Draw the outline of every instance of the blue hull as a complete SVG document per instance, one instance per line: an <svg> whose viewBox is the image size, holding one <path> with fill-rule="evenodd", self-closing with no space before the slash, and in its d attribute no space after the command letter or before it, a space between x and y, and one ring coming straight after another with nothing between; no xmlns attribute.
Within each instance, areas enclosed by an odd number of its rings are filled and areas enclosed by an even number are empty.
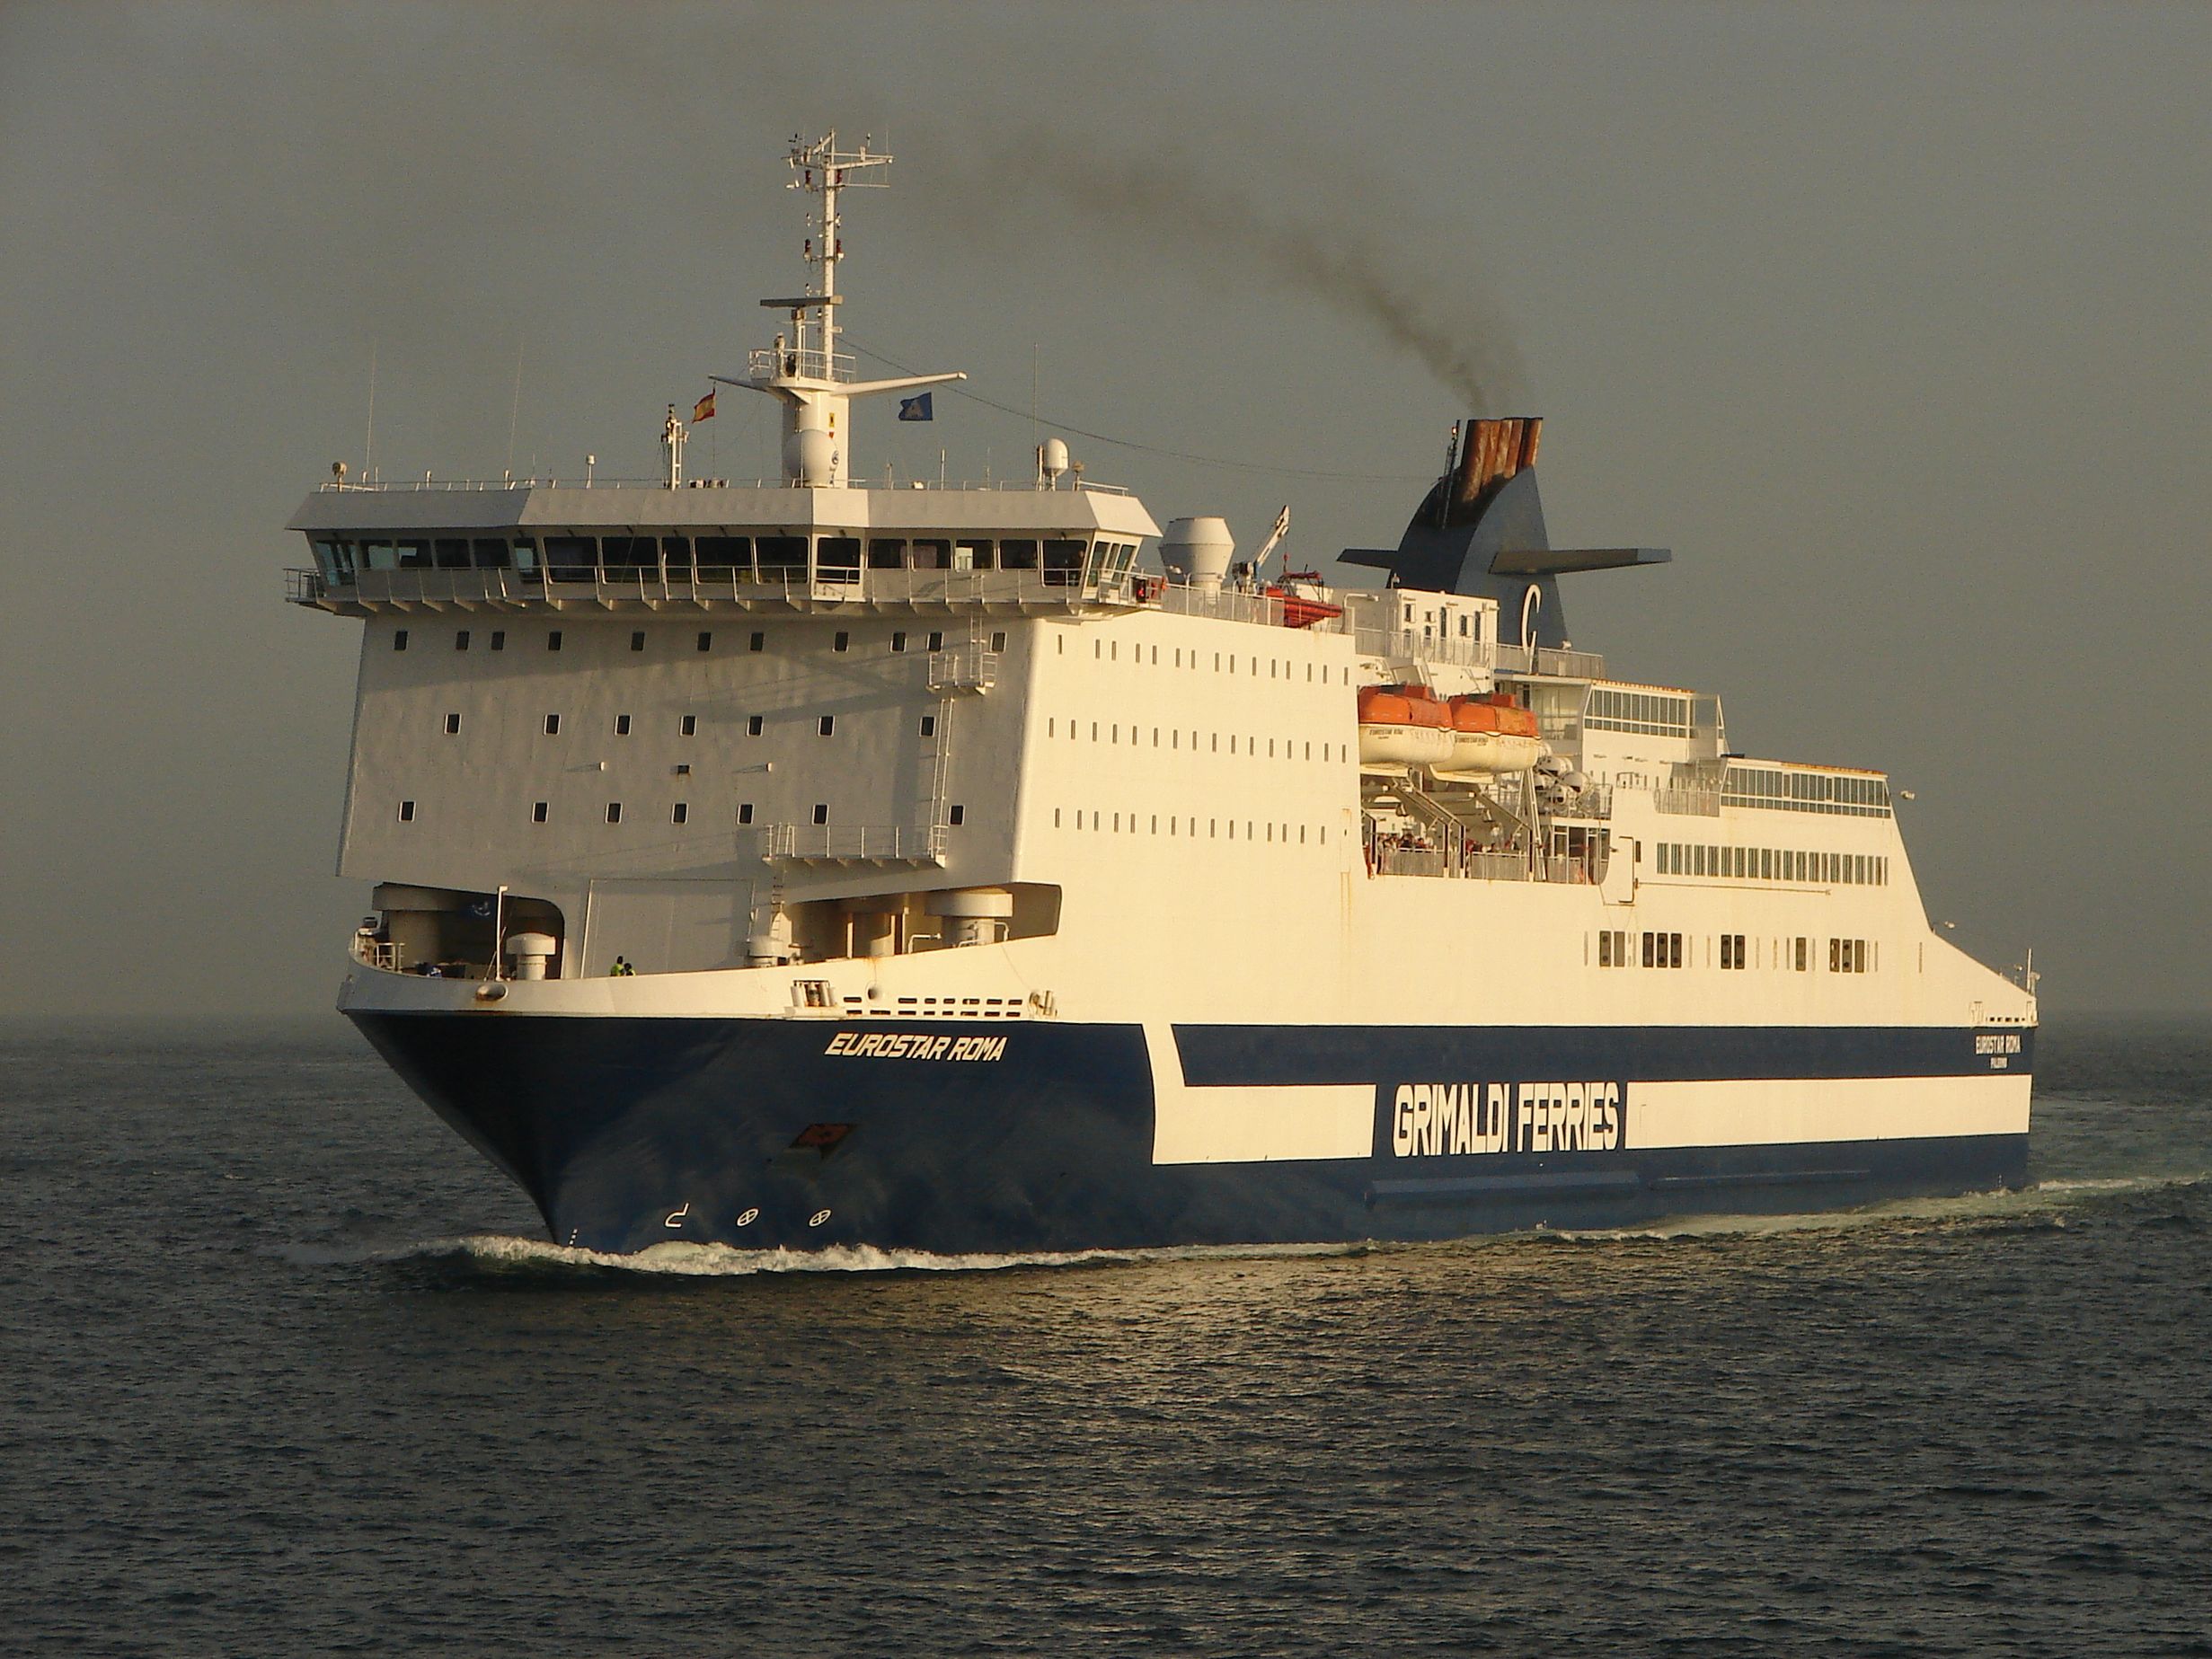
<svg viewBox="0 0 2212 1659"><path fill-rule="evenodd" d="M867 1034L937 1042L934 1056L826 1054L840 1026L816 1020L532 1017L354 1012L360 1029L433 1109L524 1187L558 1243L620 1253L674 1240L794 1250L858 1245L949 1254L1028 1253L1187 1246L1429 1240L1529 1228L1613 1228L1690 1213L1792 1212L2017 1185L2025 1178L2026 1134L1717 1147L1493 1152L1479 1157L1393 1155L1391 1081L1411 1077L1730 1078L1958 1076L1988 1070L1965 1029L1463 1028L1178 1028L1184 1072L1190 1085L1361 1083L1377 1088L1376 1145L1367 1158L1155 1166L1152 1072L1140 1028L1026 1020L957 1026L868 1021ZM2011 1072L2029 1071L2032 1033L2020 1033Z"/></svg>

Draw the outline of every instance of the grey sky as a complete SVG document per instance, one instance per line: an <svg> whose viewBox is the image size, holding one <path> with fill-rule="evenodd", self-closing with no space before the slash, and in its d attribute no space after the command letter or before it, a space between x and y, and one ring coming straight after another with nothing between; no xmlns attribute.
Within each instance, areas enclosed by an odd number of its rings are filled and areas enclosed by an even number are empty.
<svg viewBox="0 0 2212 1659"><path fill-rule="evenodd" d="M1569 579L1572 632L1624 672L1721 693L1739 748L1892 770L1930 912L1999 966L2035 945L2047 1008L2212 1008L2208 616L2212 435L2212 7L1429 6L430 7L328 6L0 7L0 535L5 809L0 820L0 1012L303 1016L328 1005L362 888L331 878L358 626L281 604L278 571L303 554L279 526L334 457L360 465L373 349L376 463L388 475L497 473L507 463L518 349L518 468L649 472L660 411L736 367L772 320L753 304L798 278L799 202L779 188L782 141L829 126L889 140L894 189L848 199L848 322L856 342L918 368L964 367L989 396L1071 424L1180 452L1392 478L1342 481L1216 469L1075 440L1092 476L1137 486L1157 516L1218 510L1249 540L1288 501L1294 563L1394 539L1462 412L1544 414L1544 494L1559 540L1671 545L1671 568ZM941 393L933 428L863 419L860 464L971 475L1023 465L1031 423ZM731 392L692 459L746 477L765 465L773 411Z"/></svg>

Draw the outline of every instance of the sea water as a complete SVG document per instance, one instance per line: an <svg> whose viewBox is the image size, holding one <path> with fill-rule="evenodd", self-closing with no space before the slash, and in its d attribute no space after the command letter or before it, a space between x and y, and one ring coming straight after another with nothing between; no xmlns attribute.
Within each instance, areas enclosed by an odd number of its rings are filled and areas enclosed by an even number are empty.
<svg viewBox="0 0 2212 1659"><path fill-rule="evenodd" d="M1706 1653L2208 1655L2212 1642L2212 1025L2055 1023L2041 1035L2031 1190L1857 1212L1410 1248L953 1260L863 1253L776 1259L684 1245L624 1260L548 1245L527 1205L337 1026L319 1036L28 1032L0 1044L0 1654L435 1652L494 1655Z"/></svg>

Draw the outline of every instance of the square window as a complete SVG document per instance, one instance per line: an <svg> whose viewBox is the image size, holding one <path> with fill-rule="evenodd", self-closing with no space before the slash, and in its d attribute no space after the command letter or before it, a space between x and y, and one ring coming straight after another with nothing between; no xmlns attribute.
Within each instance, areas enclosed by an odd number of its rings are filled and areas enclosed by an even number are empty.
<svg viewBox="0 0 2212 1659"><path fill-rule="evenodd" d="M544 728L546 735L557 735L560 729L561 716L557 714L548 714L544 719Z"/></svg>
<svg viewBox="0 0 2212 1659"><path fill-rule="evenodd" d="M398 816L400 822L412 822L415 816L415 802L411 799L404 799L399 805Z"/></svg>
<svg viewBox="0 0 2212 1659"><path fill-rule="evenodd" d="M738 811L738 822L741 825L750 825L753 821L754 808L752 803L740 803Z"/></svg>
<svg viewBox="0 0 2212 1659"><path fill-rule="evenodd" d="M833 736L835 717L826 715L819 718L818 724L819 736L826 737Z"/></svg>
<svg viewBox="0 0 2212 1659"><path fill-rule="evenodd" d="M757 714L748 718L747 733L748 737L757 737L762 735L764 728L764 717Z"/></svg>
<svg viewBox="0 0 2212 1659"><path fill-rule="evenodd" d="M644 631L633 631L631 636L630 648L633 652L642 652L645 649L646 636Z"/></svg>
<svg viewBox="0 0 2212 1659"><path fill-rule="evenodd" d="M495 630L490 634L489 648L493 651L504 651L506 634L504 630Z"/></svg>
<svg viewBox="0 0 2212 1659"><path fill-rule="evenodd" d="M711 631L702 631L696 635L696 649L703 653L711 651L712 648L712 636Z"/></svg>
<svg viewBox="0 0 2212 1659"><path fill-rule="evenodd" d="M456 735L460 729L462 717L456 712L449 712L445 716L444 729L447 735Z"/></svg>
<svg viewBox="0 0 2212 1659"><path fill-rule="evenodd" d="M827 804L816 803L812 809L812 823L817 825L825 825L828 820L828 808Z"/></svg>
<svg viewBox="0 0 2212 1659"><path fill-rule="evenodd" d="M470 649L471 631L464 629L456 631L455 645L456 650L465 651Z"/></svg>
<svg viewBox="0 0 2212 1659"><path fill-rule="evenodd" d="M833 640L833 650L839 653L847 652L850 645L850 635L848 631L839 631L835 633Z"/></svg>
<svg viewBox="0 0 2212 1659"><path fill-rule="evenodd" d="M407 649L409 636L409 630L400 629L395 631L392 640L394 651L403 651Z"/></svg>
<svg viewBox="0 0 2212 1659"><path fill-rule="evenodd" d="M951 825L957 826L964 824L964 805L955 804L950 807L949 821Z"/></svg>
<svg viewBox="0 0 2212 1659"><path fill-rule="evenodd" d="M546 644L548 650L557 652L562 649L562 632L559 630L553 630L548 632Z"/></svg>
<svg viewBox="0 0 2212 1659"><path fill-rule="evenodd" d="M548 813L548 803L544 801L534 802L532 816L533 822L542 824L547 822Z"/></svg>
<svg viewBox="0 0 2212 1659"><path fill-rule="evenodd" d="M687 822L687 803L679 801L674 804L672 810L672 823L680 825Z"/></svg>
<svg viewBox="0 0 2212 1659"><path fill-rule="evenodd" d="M681 776L690 775L692 769L689 763L677 763L673 769L675 775Z"/></svg>
<svg viewBox="0 0 2212 1659"><path fill-rule="evenodd" d="M606 820L609 825L617 824L621 821L623 808L621 802L609 802L606 807Z"/></svg>
<svg viewBox="0 0 2212 1659"><path fill-rule="evenodd" d="M631 734L632 727L632 717L628 714L621 714L615 717L615 733L618 736L627 736Z"/></svg>
<svg viewBox="0 0 2212 1659"><path fill-rule="evenodd" d="M680 734L685 737L695 736L696 730L696 715L686 714L680 718Z"/></svg>
<svg viewBox="0 0 2212 1659"><path fill-rule="evenodd" d="M748 651L758 653L765 650L765 632L755 631L750 634L748 641Z"/></svg>

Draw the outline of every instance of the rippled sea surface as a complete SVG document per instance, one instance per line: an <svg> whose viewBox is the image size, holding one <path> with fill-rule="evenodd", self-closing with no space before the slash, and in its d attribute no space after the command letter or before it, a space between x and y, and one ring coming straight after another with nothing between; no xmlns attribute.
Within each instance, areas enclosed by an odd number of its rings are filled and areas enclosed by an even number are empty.
<svg viewBox="0 0 2212 1659"><path fill-rule="evenodd" d="M1408 1249L991 1265L861 1261L784 1272L699 1249L623 1266L540 1243L532 1211L349 1038L20 1034L0 1045L0 1653L105 1655L452 1651L473 1655L1005 1653L1704 1653L2212 1655L2212 1025L2055 1025L2041 1037L2033 1190L1851 1214Z"/></svg>

